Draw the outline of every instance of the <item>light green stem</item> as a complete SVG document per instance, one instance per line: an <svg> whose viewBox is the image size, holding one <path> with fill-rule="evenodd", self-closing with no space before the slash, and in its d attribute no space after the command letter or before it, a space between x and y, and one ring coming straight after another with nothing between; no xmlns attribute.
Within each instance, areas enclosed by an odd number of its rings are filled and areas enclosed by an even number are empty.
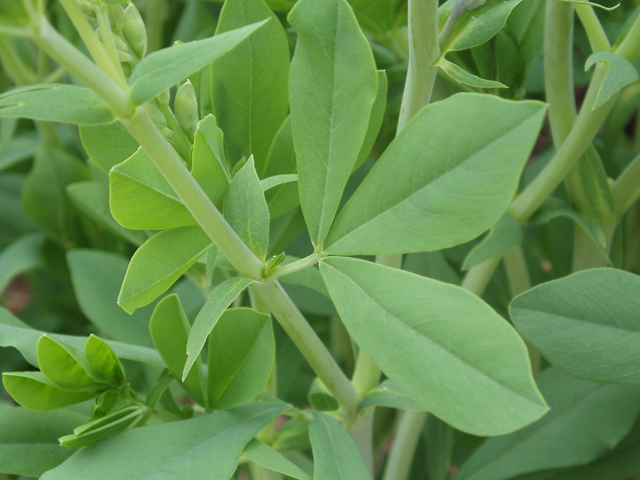
<svg viewBox="0 0 640 480"><path fill-rule="evenodd" d="M624 40L620 44L614 52L633 62L637 58L640 56L640 16L638 16L635 21Z"/></svg>
<svg viewBox="0 0 640 480"><path fill-rule="evenodd" d="M383 480L408 480L408 477L415 452L427 414L428 413L421 411L408 410L401 413L398 429L385 471Z"/></svg>
<svg viewBox="0 0 640 480"><path fill-rule="evenodd" d="M575 9L587 33L590 44L593 52L607 51L611 51L611 46L604 30L592 6L585 4L581 4L575 3Z"/></svg>
<svg viewBox="0 0 640 480"><path fill-rule="evenodd" d="M106 6L100 5L95 7L96 15L100 29L100 35L111 64L116 72L118 82L127 84L126 82L120 61L118 55L116 46Z"/></svg>
<svg viewBox="0 0 640 480"><path fill-rule="evenodd" d="M500 257L494 257L470 269L464 278L461 287L473 293L478 296L481 296L484 292L495 270L500 262Z"/></svg>
<svg viewBox="0 0 640 480"><path fill-rule="evenodd" d="M144 11L145 17L145 23L147 31L147 41L148 45L147 50L147 54L152 53L162 48L162 39L164 19L163 14L164 0L147 0Z"/></svg>
<svg viewBox="0 0 640 480"><path fill-rule="evenodd" d="M284 265L278 267L265 278L265 280L273 280L302 270L317 264L323 256L317 252L306 257L291 263Z"/></svg>
<svg viewBox="0 0 640 480"><path fill-rule="evenodd" d="M614 201L614 205L617 218L621 219L624 214L640 197L640 155L637 155L631 162L618 178L612 187Z"/></svg>

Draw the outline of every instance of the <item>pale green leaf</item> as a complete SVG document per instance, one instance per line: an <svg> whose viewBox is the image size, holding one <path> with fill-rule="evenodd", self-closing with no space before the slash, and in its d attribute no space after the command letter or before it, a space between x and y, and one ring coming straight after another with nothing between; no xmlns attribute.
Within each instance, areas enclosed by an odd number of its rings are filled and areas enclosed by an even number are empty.
<svg viewBox="0 0 640 480"><path fill-rule="evenodd" d="M84 349L86 360L90 375L98 382L118 387L125 381L125 374L124 369L118 358L112 348L104 341L95 335L91 334L87 340Z"/></svg>
<svg viewBox="0 0 640 480"><path fill-rule="evenodd" d="M610 52L598 52L591 55L587 60L585 66L585 71L587 71L597 62L607 62L608 68L594 104L593 109L600 107L609 100L624 87L639 80L640 76L634 64L625 58L614 53Z"/></svg>
<svg viewBox="0 0 640 480"><path fill-rule="evenodd" d="M556 281L540 285L515 298L510 307L512 319L523 337L536 346L550 362L571 375L588 380L609 383L640 385L640 361L637 354L640 348L640 277L631 273L614 269L590 269Z"/></svg>
<svg viewBox="0 0 640 480"><path fill-rule="evenodd" d="M201 257L210 249L213 243L200 227L184 227L157 233L141 246L133 256L129 264L118 298L118 304L127 312L131 314L138 308L148 305L165 292Z"/></svg>
<svg viewBox="0 0 640 480"><path fill-rule="evenodd" d="M134 154L140 146L137 142L118 122L101 125L86 125L80 126L79 131L82 144L87 154L91 159L103 172L108 173L111 168L123 162Z"/></svg>
<svg viewBox="0 0 640 480"><path fill-rule="evenodd" d="M501 256L511 249L521 244L524 238L524 232L518 223L509 214L505 214L493 226L485 238L469 252L463 263L462 270L467 270L489 259L497 256Z"/></svg>
<svg viewBox="0 0 640 480"><path fill-rule="evenodd" d="M129 82L133 103L139 105L155 97L166 89L173 86L185 78L198 71L235 47L257 29L262 26L265 22L256 23L206 39L177 45L157 51L145 57L137 66L132 73Z"/></svg>
<svg viewBox="0 0 640 480"><path fill-rule="evenodd" d="M506 480L516 475L540 470L584 464L613 448L631 429L640 408L640 388L625 386L606 385L583 381L570 377L555 369L549 369L541 374L538 380L540 387L551 408L550 412L539 421L517 432L487 440L463 466L456 480Z"/></svg>
<svg viewBox="0 0 640 480"><path fill-rule="evenodd" d="M540 102L523 101L515 102L488 95L460 94L428 106L417 115L387 149L338 216L325 242L326 251L333 254L391 254L439 250L471 240L493 225L507 209L517 188L520 175L533 147L545 115L546 106Z"/></svg>
<svg viewBox="0 0 640 480"><path fill-rule="evenodd" d="M265 468L282 474L293 479L300 480L313 480L310 476L289 460L277 451L260 441L261 440L254 439L244 448L243 455L253 462Z"/></svg>
<svg viewBox="0 0 640 480"><path fill-rule="evenodd" d="M426 409L421 405L417 403L405 394L390 380L386 380L377 387L367 393L360 405L361 410L368 407L379 406L407 410L412 410L425 411Z"/></svg>
<svg viewBox="0 0 640 480"><path fill-rule="evenodd" d="M300 200L313 245L322 244L334 219L344 189L364 141L373 104L377 96L378 86L376 67L368 42L362 33L349 4L344 0L327 0L320 3L314 0L300 0L287 17L299 36L291 67L290 88L291 122L298 167Z"/></svg>
<svg viewBox="0 0 640 480"><path fill-rule="evenodd" d="M224 145L223 134L217 124L216 119L213 115L209 115L198 123L192 153L192 168L191 172L198 181L207 195L218 209L222 208L225 194L230 182L229 173L227 169Z"/></svg>
<svg viewBox="0 0 640 480"><path fill-rule="evenodd" d="M44 474L41 480L68 480L76 477L85 480L104 480L108 478L127 480L182 478L220 480L229 480L235 471L242 451L252 438L286 409L284 405L265 402L255 402L237 408L183 421L145 427L127 431L78 452L58 468Z"/></svg>
<svg viewBox="0 0 640 480"><path fill-rule="evenodd" d="M21 274L38 267L42 264L41 254L45 238L41 232L36 232L21 237L0 252L0 292L3 292L12 279Z"/></svg>
<svg viewBox="0 0 640 480"><path fill-rule="evenodd" d="M400 389L432 413L458 429L477 435L501 435L518 429L540 418L548 409L534 383L526 348L521 338L509 324L479 298L461 288L395 269L357 259L330 257L321 262L321 273L342 320L353 339Z"/></svg>
<svg viewBox="0 0 640 480"><path fill-rule="evenodd" d="M453 80L460 84L462 84L477 88L509 88L505 85L496 81L483 79L470 73L456 64L448 61L444 57L438 62L438 66Z"/></svg>

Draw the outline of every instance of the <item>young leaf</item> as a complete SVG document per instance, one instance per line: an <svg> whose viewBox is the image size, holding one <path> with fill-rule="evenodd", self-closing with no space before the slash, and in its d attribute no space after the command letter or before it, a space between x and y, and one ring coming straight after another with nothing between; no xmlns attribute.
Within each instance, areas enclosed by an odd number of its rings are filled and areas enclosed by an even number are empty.
<svg viewBox="0 0 640 480"><path fill-rule="evenodd" d="M84 358L81 359L82 353L69 346L57 341L44 334L38 341L36 349L39 367L42 373L47 379L52 384L56 387L69 392L80 392L95 391L106 388L107 386L99 384L91 377L87 371L86 362Z"/></svg>
<svg viewBox="0 0 640 480"><path fill-rule="evenodd" d="M261 185L255 169L252 156L247 162L236 174L233 178L226 193L224 205L224 216L235 231L259 259L264 262L269 241L269 212Z"/></svg>
<svg viewBox="0 0 640 480"><path fill-rule="evenodd" d="M35 233L24 235L0 252L0 292L3 292L12 279L21 274L40 266L42 263L41 253L45 238L42 232Z"/></svg>
<svg viewBox="0 0 640 480"><path fill-rule="evenodd" d="M373 104L377 94L378 84L375 63L368 42L362 33L351 9L345 0L330 0L319 2L312 0L300 0L289 14L289 21L298 34L298 41L291 66L290 87L291 122L298 167L300 200L313 245L322 244L336 213L344 188L363 144Z"/></svg>
<svg viewBox="0 0 640 480"><path fill-rule="evenodd" d="M129 264L118 298L118 304L127 312L131 314L138 308L148 305L165 292L201 257L212 247L212 240L198 227L184 227L157 233L140 247L133 256Z"/></svg>
<svg viewBox="0 0 640 480"><path fill-rule="evenodd" d="M197 223L183 204L145 151L140 147L137 152L124 162L112 168L109 174L110 184L110 206L113 217L124 227L139 230L162 230L197 225Z"/></svg>
<svg viewBox="0 0 640 480"><path fill-rule="evenodd" d="M188 357L182 373L182 380L184 381L195 361L198 357L204 345L207 338L221 316L227 308L246 287L254 281L241 277L232 277L217 286L210 294L207 302L197 316L195 320L187 342L187 350Z"/></svg>
<svg viewBox="0 0 640 480"><path fill-rule="evenodd" d="M438 66L453 80L460 84L468 85L477 88L509 88L505 85L496 81L483 79L470 73L456 64L448 61L444 57L438 62Z"/></svg>
<svg viewBox="0 0 640 480"><path fill-rule="evenodd" d="M86 392L69 392L61 390L50 383L42 373L38 372L5 372L2 375L4 385L6 390L17 403L30 410L37 412L46 412L55 410L86 401L93 398L98 394L94 391Z"/></svg>
<svg viewBox="0 0 640 480"><path fill-rule="evenodd" d="M501 435L523 427L544 415L548 408L534 384L525 345L512 327L476 296L460 288L399 270L356 259L329 257L321 263L321 273L342 320L354 340L398 387L426 409L456 428L477 435Z"/></svg>
<svg viewBox="0 0 640 480"><path fill-rule="evenodd" d="M488 95L459 94L424 108L390 145L338 216L325 242L327 253L348 255L389 254L439 250L471 240L495 223L506 210L518 185L520 175L537 138L547 108L543 103L527 101L513 102Z"/></svg>
<svg viewBox="0 0 640 480"><path fill-rule="evenodd" d="M73 448L78 448L87 447L125 430L133 427L144 419L145 415L145 411L143 407L139 406L131 406L91 422L75 429L74 433L64 436L59 439L60 445ZM91 424L92 428L85 430L80 429L86 426Z"/></svg>
<svg viewBox="0 0 640 480"><path fill-rule="evenodd" d="M227 147L233 163L243 157L248 158L253 154L256 164L258 172L266 162L269 148L288 111L289 46L283 26L263 0L229 0L223 5L215 35L256 22L267 19L266 24L227 54L216 60L211 66L211 91L214 113L220 120L220 126L226 133Z"/></svg>
<svg viewBox="0 0 640 480"><path fill-rule="evenodd" d="M347 432L335 419L316 411L309 432L313 452L315 468L314 475L314 480L334 480L339 478L353 480L372 480L370 475L355 444Z"/></svg>
<svg viewBox="0 0 640 480"><path fill-rule="evenodd" d="M157 51L147 56L140 62L131 75L129 82L132 99L136 105L140 105L183 80L234 48L266 22L256 23L206 39L177 45Z"/></svg>
<svg viewBox="0 0 640 480"><path fill-rule="evenodd" d="M640 388L625 386L603 385L572 378L552 368L540 374L539 385L551 409L547 415L535 423L519 431L508 435L487 440L463 466L456 478L460 480L506 480L520 474L542 470L584 464L613 448L631 429L640 408Z"/></svg>
<svg viewBox="0 0 640 480"><path fill-rule="evenodd" d="M230 182L229 173L227 169L223 137L223 133L217 125L216 119L213 115L209 115L198 123L192 153L192 173L204 190L207 195L218 209L222 208L225 194Z"/></svg>
<svg viewBox="0 0 640 480"><path fill-rule="evenodd" d="M253 462L263 467L281 474L296 480L313 480L310 476L289 460L277 451L255 438L244 448L243 455Z"/></svg>
<svg viewBox="0 0 640 480"><path fill-rule="evenodd" d="M93 162L105 173L109 173L112 167L123 162L134 154L138 150L139 145L135 139L117 122L101 125L84 125L79 128L80 137L84 149Z"/></svg>
<svg viewBox="0 0 640 480"><path fill-rule="evenodd" d="M208 372L208 392L210 407L219 410L224 410L250 401L262 392L270 377L275 359L275 346L272 326L269 316L247 308L228 309L220 318L211 333L209 341Z"/></svg>
<svg viewBox="0 0 640 480"><path fill-rule="evenodd" d="M90 375L98 382L118 387L125 381L125 373L123 367L115 353L105 342L95 335L91 334L85 344L84 351Z"/></svg>
<svg viewBox="0 0 640 480"><path fill-rule="evenodd" d="M111 122L115 118L113 113L105 102L95 93L90 89L72 85L58 84L42 84L13 89L0 96L0 118L9 117L18 117L46 121L80 124L102 124Z"/></svg>
<svg viewBox="0 0 640 480"><path fill-rule="evenodd" d="M640 76L633 63L623 57L611 52L598 52L591 55L587 60L585 66L585 71L587 71L597 62L607 62L608 68L594 104L593 109L600 107L610 99L625 86L640 80Z"/></svg>
<svg viewBox="0 0 640 480"><path fill-rule="evenodd" d="M4 473L34 477L39 477L47 471L56 467L62 463L75 452L59 445L58 438L70 432L78 425L86 421L87 417L81 414L64 410L53 413L35 413L23 408L7 408L0 410L0 471Z"/></svg>
<svg viewBox="0 0 640 480"><path fill-rule="evenodd" d="M485 238L469 252L463 263L462 270L467 270L489 259L500 255L501 256L512 248L521 244L524 238L524 234L522 229L518 223L507 213L501 217L491 229Z"/></svg>
<svg viewBox="0 0 640 480"><path fill-rule="evenodd" d="M170 372L180 382L182 375L183 369L187 359L186 349L188 336L191 328L181 303L177 295L169 295L159 302L154 311L149 326L153 342ZM204 394L205 382L201 362L199 357L196 362L196 368L191 371L181 385L193 400L200 405L206 406Z"/></svg>
<svg viewBox="0 0 640 480"><path fill-rule="evenodd" d="M640 289L640 277L631 273L613 269L590 269L556 281L540 285L515 298L510 307L511 316L520 333L540 351L555 366L576 377L598 382L640 385L640 359L636 358L640 346L640 299L637 294Z"/></svg>
<svg viewBox="0 0 640 480"><path fill-rule="evenodd" d="M66 480L80 477L86 480L103 480L107 478L119 478L133 480L156 478L183 477L186 471L190 478L199 479L209 478L222 480L231 478L236 469L242 450L256 434L288 408L279 403L255 402L227 411L218 412L189 420L145 427L124 432L78 452L61 466L44 474L41 480Z"/></svg>
<svg viewBox="0 0 640 480"><path fill-rule="evenodd" d="M426 409L421 405L417 403L401 391L394 383L389 380L384 380L379 386L367 393L360 405L360 410L374 406L379 406L407 410L412 410L425 411Z"/></svg>

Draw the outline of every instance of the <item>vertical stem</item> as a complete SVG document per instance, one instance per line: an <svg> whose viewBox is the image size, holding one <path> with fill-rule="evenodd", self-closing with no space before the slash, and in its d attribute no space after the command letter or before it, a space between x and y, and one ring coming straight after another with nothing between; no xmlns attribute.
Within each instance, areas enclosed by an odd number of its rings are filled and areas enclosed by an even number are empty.
<svg viewBox="0 0 640 480"><path fill-rule="evenodd" d="M144 12L145 16L145 24L147 31L147 39L148 45L147 50L147 54L152 53L162 48L163 44L164 4L164 0L147 0L145 4L145 8Z"/></svg>
<svg viewBox="0 0 640 480"><path fill-rule="evenodd" d="M601 51L611 51L611 46L604 30L592 6L584 4L575 4L575 9L587 33L593 53Z"/></svg>
<svg viewBox="0 0 640 480"><path fill-rule="evenodd" d="M423 425L428 412L408 410L401 413L399 426L387 464L383 480L407 480L416 448L421 434Z"/></svg>
<svg viewBox="0 0 640 480"><path fill-rule="evenodd" d="M494 257L478 265L469 270L468 274L464 277L461 287L473 293L478 296L481 296L484 292L495 270L500 262L500 257Z"/></svg>

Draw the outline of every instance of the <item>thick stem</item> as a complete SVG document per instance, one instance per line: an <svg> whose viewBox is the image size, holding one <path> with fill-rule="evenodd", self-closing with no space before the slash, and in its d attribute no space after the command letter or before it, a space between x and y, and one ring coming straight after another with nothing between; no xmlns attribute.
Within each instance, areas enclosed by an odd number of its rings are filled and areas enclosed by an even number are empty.
<svg viewBox="0 0 640 480"><path fill-rule="evenodd" d="M468 291L473 293L478 296L481 296L484 292L495 270L500 262L500 257L494 257L470 269L464 278L461 286Z"/></svg>
<svg viewBox="0 0 640 480"><path fill-rule="evenodd" d="M407 480L416 448L419 440L427 413L422 411L407 410L403 412L399 422L399 426L384 474L383 480Z"/></svg>

